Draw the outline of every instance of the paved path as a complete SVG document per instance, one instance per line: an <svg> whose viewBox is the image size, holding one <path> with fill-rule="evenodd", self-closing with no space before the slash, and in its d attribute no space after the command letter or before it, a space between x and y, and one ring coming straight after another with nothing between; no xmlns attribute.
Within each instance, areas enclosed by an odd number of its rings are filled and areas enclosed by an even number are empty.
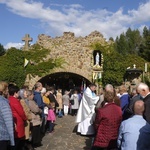
<svg viewBox="0 0 150 150"><path fill-rule="evenodd" d="M42 141L43 145L43 146L37 148L36 150L90 150L91 144L91 137L83 136L80 135L76 133L76 126L77 128L75 121L75 117L73 116L67 115L69 116L65 116L62 118L57 118L56 122L55 131L52 135L48 134L45 135Z"/></svg>

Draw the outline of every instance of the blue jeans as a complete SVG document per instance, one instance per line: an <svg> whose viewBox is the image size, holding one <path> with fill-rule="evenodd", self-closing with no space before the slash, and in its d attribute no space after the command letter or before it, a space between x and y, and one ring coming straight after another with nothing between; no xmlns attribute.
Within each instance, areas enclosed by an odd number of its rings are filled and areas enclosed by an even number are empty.
<svg viewBox="0 0 150 150"><path fill-rule="evenodd" d="M54 129L54 123L53 123L50 121L48 121L49 125L49 132L51 133Z"/></svg>
<svg viewBox="0 0 150 150"><path fill-rule="evenodd" d="M59 108L58 117L62 117L63 116L61 108L60 110Z"/></svg>

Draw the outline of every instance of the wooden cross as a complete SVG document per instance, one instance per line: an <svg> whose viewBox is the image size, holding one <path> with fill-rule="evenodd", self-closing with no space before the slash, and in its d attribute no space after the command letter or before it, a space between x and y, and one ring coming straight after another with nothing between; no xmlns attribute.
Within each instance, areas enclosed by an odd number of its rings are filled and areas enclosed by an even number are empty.
<svg viewBox="0 0 150 150"><path fill-rule="evenodd" d="M31 42L33 40L28 33L27 35L26 33L25 37L22 38L22 41L25 41L24 50L28 50L29 48L29 42Z"/></svg>

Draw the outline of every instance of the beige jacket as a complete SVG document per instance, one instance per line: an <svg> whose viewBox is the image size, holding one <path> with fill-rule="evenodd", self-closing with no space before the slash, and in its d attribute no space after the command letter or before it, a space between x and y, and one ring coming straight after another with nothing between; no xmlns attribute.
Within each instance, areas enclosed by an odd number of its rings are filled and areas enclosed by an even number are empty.
<svg viewBox="0 0 150 150"><path fill-rule="evenodd" d="M25 138L26 140L29 139L30 131L30 122L32 119L32 114L30 110L30 109L23 98L22 100L21 98L20 102L22 106L24 111L27 118L27 120L25 124Z"/></svg>
<svg viewBox="0 0 150 150"><path fill-rule="evenodd" d="M32 121L33 126L36 126L41 124L41 119L40 115L42 112L42 111L38 106L34 100L30 100L29 103L29 107L32 113L32 118L31 123Z"/></svg>
<svg viewBox="0 0 150 150"><path fill-rule="evenodd" d="M59 105L60 106L56 108L62 109L63 108L62 95L62 94L58 92L56 96L56 99Z"/></svg>

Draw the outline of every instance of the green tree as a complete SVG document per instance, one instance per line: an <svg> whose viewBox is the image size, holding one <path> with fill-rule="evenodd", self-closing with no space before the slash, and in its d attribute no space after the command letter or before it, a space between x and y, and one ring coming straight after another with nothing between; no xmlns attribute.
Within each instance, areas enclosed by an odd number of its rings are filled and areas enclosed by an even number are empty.
<svg viewBox="0 0 150 150"><path fill-rule="evenodd" d="M110 37L109 40L110 41L114 42L114 41L113 37Z"/></svg>
<svg viewBox="0 0 150 150"><path fill-rule="evenodd" d="M143 32L143 40L139 47L139 53L138 51L139 56L140 56L145 59L145 60L150 61L150 29L147 29L147 27L144 27Z"/></svg>
<svg viewBox="0 0 150 150"><path fill-rule="evenodd" d="M146 38L150 35L150 30L145 26L143 29L143 38L147 39Z"/></svg>
<svg viewBox="0 0 150 150"><path fill-rule="evenodd" d="M138 54L139 49L140 45L142 42L142 36L140 34L139 30L133 30L132 32L131 28L128 28L128 30L126 32L121 34L119 38L117 35L115 42L115 50L121 54Z"/></svg>
<svg viewBox="0 0 150 150"><path fill-rule="evenodd" d="M3 45L0 44L0 56L4 55L6 51L3 46Z"/></svg>
<svg viewBox="0 0 150 150"><path fill-rule="evenodd" d="M117 36L115 43L115 48L118 53L123 54L127 54L129 50L128 43L126 39L126 37L124 33L122 33L119 38Z"/></svg>
<svg viewBox="0 0 150 150"><path fill-rule="evenodd" d="M137 54L139 49L139 47L142 41L142 38L140 34L139 30L133 30L133 31L129 28L126 33L126 37L128 45L129 51L128 49L128 53L133 54Z"/></svg>
<svg viewBox="0 0 150 150"><path fill-rule="evenodd" d="M149 35L146 39L146 42L143 50L142 57L148 61L150 61L150 37Z"/></svg>
<svg viewBox="0 0 150 150"><path fill-rule="evenodd" d="M4 80L4 81L16 83L17 85L21 87L23 85L27 74L37 75L41 76L51 71L51 69L55 68L56 67L60 67L64 61L62 58L54 59L56 60L50 59L46 60L46 61L41 58L46 58L49 52L49 50L45 49L42 47L38 45L34 45L30 51L22 51L15 48L10 48L6 53L6 55L1 56L0 59L0 72L1 72L0 76L0 80ZM24 60L25 58L29 60L30 61L31 59L33 63L28 62L30 63L25 67L24 66Z"/></svg>

